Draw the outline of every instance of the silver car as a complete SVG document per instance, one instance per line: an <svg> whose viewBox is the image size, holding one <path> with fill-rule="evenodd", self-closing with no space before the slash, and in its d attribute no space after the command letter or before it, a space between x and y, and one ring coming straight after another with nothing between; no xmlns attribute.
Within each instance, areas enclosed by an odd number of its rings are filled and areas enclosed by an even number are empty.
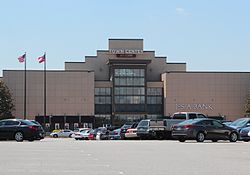
<svg viewBox="0 0 250 175"><path fill-rule="evenodd" d="M79 129L79 131L74 133L73 138L74 136L75 140L88 140L88 135L89 137L90 131L93 129L87 128L81 128L83 129Z"/></svg>
<svg viewBox="0 0 250 175"><path fill-rule="evenodd" d="M59 130L58 132L52 132L50 135L50 136L55 138L60 137L70 137L75 133L71 130L67 129L63 130Z"/></svg>

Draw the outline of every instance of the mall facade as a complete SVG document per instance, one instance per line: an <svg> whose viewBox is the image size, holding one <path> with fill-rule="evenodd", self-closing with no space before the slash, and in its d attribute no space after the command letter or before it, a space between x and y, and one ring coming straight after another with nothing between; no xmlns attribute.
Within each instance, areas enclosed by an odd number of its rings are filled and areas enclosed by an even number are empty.
<svg viewBox="0 0 250 175"><path fill-rule="evenodd" d="M35 119L44 124L50 129L61 128L92 127L102 126L106 124L119 125L128 121L137 121L147 118L163 118L170 115L175 112L184 111L201 112L209 116L222 116L229 120L233 120L244 116L245 110L246 97L250 89L250 72L195 72L186 70L186 63L168 63L166 57L160 57L155 55L155 51L147 51L143 49L143 39L109 39L109 46L108 50L97 50L96 56L85 56L85 62L65 62L65 70L61 71L55 70L50 70L46 71L46 116L44 116L44 72L39 70L27 70L26 74L27 100L26 111L28 119ZM16 110L12 114L21 119L24 115L24 70L4 70L2 79L11 90L14 100Z"/></svg>

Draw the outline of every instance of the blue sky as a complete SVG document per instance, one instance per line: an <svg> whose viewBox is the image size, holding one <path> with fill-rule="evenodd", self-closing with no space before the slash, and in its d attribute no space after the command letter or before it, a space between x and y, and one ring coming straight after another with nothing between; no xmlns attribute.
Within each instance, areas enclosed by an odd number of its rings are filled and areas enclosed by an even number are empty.
<svg viewBox="0 0 250 175"><path fill-rule="evenodd" d="M174 1L166 0L63 0L9 0L0 2L0 76L2 76L2 70L23 69L23 65L18 62L17 57L27 51L27 69L37 70L43 69L43 65L38 63L36 58L42 55L46 50L47 56L47 68L55 70L64 68L64 61L84 61L84 55L96 55L96 49L108 49L108 38L140 38L144 39L144 50L155 50L157 56L167 56L168 62L186 62L188 71L250 71L250 1L246 0L235 1L231 0L178 0Z"/></svg>

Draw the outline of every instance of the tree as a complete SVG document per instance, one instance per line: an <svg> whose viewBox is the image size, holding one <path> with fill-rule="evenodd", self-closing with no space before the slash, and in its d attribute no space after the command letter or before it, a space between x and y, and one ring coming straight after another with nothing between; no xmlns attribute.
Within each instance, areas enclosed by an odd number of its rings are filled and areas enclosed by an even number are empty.
<svg viewBox="0 0 250 175"><path fill-rule="evenodd" d="M12 97L9 89L4 83L3 81L0 81L0 119L9 118L13 118L12 111L14 111L15 110Z"/></svg>
<svg viewBox="0 0 250 175"><path fill-rule="evenodd" d="M250 117L250 90L246 98L245 112L246 114L245 115L246 117Z"/></svg>

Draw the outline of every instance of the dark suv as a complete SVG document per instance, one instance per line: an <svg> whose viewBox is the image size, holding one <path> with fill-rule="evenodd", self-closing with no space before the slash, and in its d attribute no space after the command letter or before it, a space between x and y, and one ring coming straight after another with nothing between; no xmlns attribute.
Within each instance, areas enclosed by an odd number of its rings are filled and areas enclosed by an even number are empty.
<svg viewBox="0 0 250 175"><path fill-rule="evenodd" d="M24 141L22 140L27 140L31 141L35 140L39 140L43 138L44 138L44 131L36 124L28 120L18 119L6 119L4 120L0 120L0 139L15 140L19 142Z"/></svg>

